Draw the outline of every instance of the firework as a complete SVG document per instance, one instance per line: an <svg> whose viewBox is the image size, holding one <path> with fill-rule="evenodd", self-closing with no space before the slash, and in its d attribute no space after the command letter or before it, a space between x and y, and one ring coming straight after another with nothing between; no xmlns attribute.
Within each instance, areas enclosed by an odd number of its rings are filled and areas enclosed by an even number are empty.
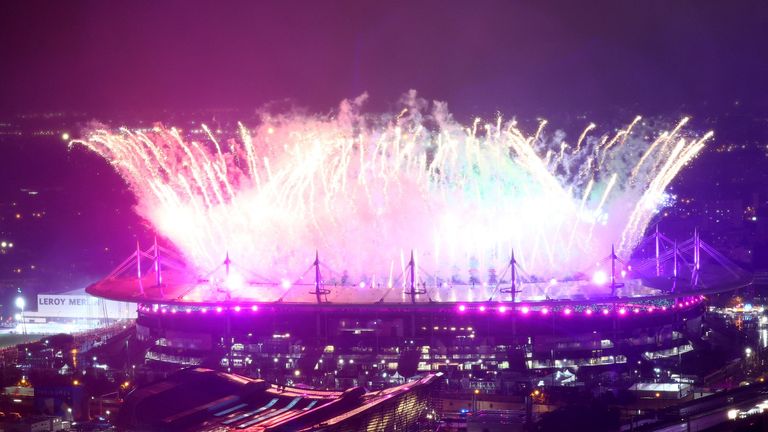
<svg viewBox="0 0 768 432"><path fill-rule="evenodd" d="M548 134L543 120L533 134L526 134L513 120L475 121L468 126L455 122L443 103L434 103L430 108L412 92L404 100L404 109L396 115L368 115L359 113L364 98L344 102L333 116L286 115L265 117L254 129L241 125L235 136L225 137L202 125L202 134L183 133L177 129L158 127L147 131L125 129L113 130L93 124L77 142L104 157L128 183L138 199L137 212L152 223L202 275L219 265L227 254L247 272L274 281L295 277L311 264L317 249L326 265L358 283L386 283L406 267L405 256L415 249L419 268L442 280L463 279L504 267L513 249L518 262L527 272L547 278L567 276L588 269L615 244L618 256L628 257L666 196L665 189L685 164L697 155L711 135L696 136L683 131L687 118L668 131L654 131L638 117L613 135L595 135L599 128L591 123L572 144L561 131Z"/></svg>

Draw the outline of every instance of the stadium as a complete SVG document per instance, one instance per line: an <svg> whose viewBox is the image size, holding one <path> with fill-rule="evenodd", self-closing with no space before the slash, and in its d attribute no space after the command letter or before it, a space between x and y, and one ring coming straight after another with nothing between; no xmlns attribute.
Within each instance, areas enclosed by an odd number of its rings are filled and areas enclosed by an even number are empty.
<svg viewBox="0 0 768 432"><path fill-rule="evenodd" d="M543 120L534 134L526 134L514 120L462 127L439 103L428 113L413 93L398 117L361 115L356 102L345 101L336 117L293 115L270 120L250 130L240 124L240 136L219 136L201 125L203 144L175 129L121 130L96 127L79 143L111 162L137 197L137 210L162 238L146 249L140 246L108 276L86 288L89 295L138 305L135 337L147 347L144 362L154 370L176 370L184 366L220 370L280 385L336 390L362 387L376 392L439 374L440 394L505 394L529 401L532 388L577 386L601 381L603 375L642 377L658 371L682 373L682 359L702 349L706 297L748 286L752 277L708 244L696 229L688 240L676 241L657 230L643 239L651 220L674 200L664 190L679 172L702 148L712 133L698 137L682 130L687 118L660 134L638 117L624 129L590 138L591 125L570 145L560 133L546 135ZM475 410L470 401L443 404L443 411Z"/></svg>
<svg viewBox="0 0 768 432"><path fill-rule="evenodd" d="M611 253L597 264L593 275L578 280L540 281L527 275L513 259L496 280L433 284L411 259L402 276L392 287L331 284L322 276L327 272L317 254L308 274L296 276L290 283L238 280L236 288L227 290L228 283L192 277L177 254L155 243L147 250L139 249L107 277L87 288L87 292L97 297L138 304L137 335L152 345L146 359L157 364L194 366L213 365L236 371L257 370L260 376L267 376L278 364L264 364L279 358L280 374L305 374L310 370L322 375L323 367L335 369L340 360L357 358L368 364L369 385L390 383L393 371L436 372L456 367L462 369L554 370L569 367L609 366L670 357L694 350L690 340L700 330L696 327L706 296L735 290L751 283L750 276L702 240L699 235L678 244L657 231L641 243L632 262L624 262ZM231 262L226 257L218 271L232 275ZM356 375L350 383L364 385Z"/></svg>

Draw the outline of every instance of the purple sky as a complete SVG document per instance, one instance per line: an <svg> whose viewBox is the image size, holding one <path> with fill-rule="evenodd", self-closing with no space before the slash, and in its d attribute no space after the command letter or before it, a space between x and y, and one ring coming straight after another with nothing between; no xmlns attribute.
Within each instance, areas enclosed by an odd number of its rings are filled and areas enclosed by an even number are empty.
<svg viewBox="0 0 768 432"><path fill-rule="evenodd" d="M335 107L339 100L369 90L374 109L385 109L405 91L414 88L427 98L445 100L459 113L489 113L498 109L530 116L552 112L600 111L621 107L648 115L678 112L717 112L735 100L763 110L768 92L768 7L757 1L641 1L559 2L407 2L260 2L139 1L3 2L0 6L0 113L73 109L101 116L127 112L138 114L180 109L221 108L252 109L270 101L287 98L318 111Z"/></svg>

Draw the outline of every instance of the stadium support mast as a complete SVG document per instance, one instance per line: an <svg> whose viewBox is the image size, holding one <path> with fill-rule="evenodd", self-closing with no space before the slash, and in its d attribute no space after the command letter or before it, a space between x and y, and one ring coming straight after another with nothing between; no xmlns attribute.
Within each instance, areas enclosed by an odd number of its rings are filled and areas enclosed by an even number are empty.
<svg viewBox="0 0 768 432"><path fill-rule="evenodd" d="M511 283L511 287L510 289L511 293L511 297L512 303L515 303L517 290L516 283L516 260L514 255L514 251L512 248L510 258Z"/></svg>
<svg viewBox="0 0 768 432"><path fill-rule="evenodd" d="M661 275L661 271L660 250L660 245L661 235L659 229L659 225L657 222L656 226L655 239L655 247L656 269L656 275L657 277Z"/></svg>
<svg viewBox="0 0 768 432"><path fill-rule="evenodd" d="M162 282L161 266L160 259L160 253L157 241L156 235L154 239L155 260L156 282L156 286L161 286Z"/></svg>
<svg viewBox="0 0 768 432"><path fill-rule="evenodd" d="M315 259L312 265L315 271L315 277L314 290L308 293L313 294L316 296L317 303L323 303L323 296L326 296L325 300L327 303L327 296L330 292L330 290L323 287L322 282L322 277L320 269L319 253L316 249Z"/></svg>
<svg viewBox="0 0 768 432"><path fill-rule="evenodd" d="M617 287L615 273L615 264L617 257L615 253L615 247L612 243L611 250L611 257L610 255L611 263L611 296L614 297L616 296L616 289Z"/></svg>
<svg viewBox="0 0 768 432"><path fill-rule="evenodd" d="M322 301L321 294L322 296L321 288L320 283L321 285L320 261L319 263L319 253L316 249L316 256L313 264L315 269L315 290L314 294L316 295L317 303L321 303Z"/></svg>
<svg viewBox="0 0 768 432"><path fill-rule="evenodd" d="M411 250L410 260L408 264L408 286L409 290L404 293L410 295L412 304L415 304L417 295L422 294L426 294L426 289L418 289L415 274L416 266L415 259L415 255L413 250Z"/></svg>
<svg viewBox="0 0 768 432"><path fill-rule="evenodd" d="M141 296L145 296L145 294L142 281L141 266L141 257L142 253L140 247L139 241L137 240L136 258L137 268L137 277Z"/></svg>
<svg viewBox="0 0 768 432"><path fill-rule="evenodd" d="M515 304L516 298L516 294L521 291L517 290L517 286L516 282L517 276L517 262L514 254L514 250L511 250L510 255L509 265L511 282L509 288L503 288L499 289L499 293L510 293L511 297L511 302ZM502 280L507 270L505 268L502 278ZM501 281L498 282L501 284Z"/></svg>
<svg viewBox="0 0 768 432"><path fill-rule="evenodd" d="M417 295L415 284L415 264L414 253L412 249L411 251L409 265L409 293L411 298L411 302L415 304L416 302L416 293Z"/></svg>
<svg viewBox="0 0 768 432"><path fill-rule="evenodd" d="M696 272L700 269L700 257L701 259L700 250L700 235L698 229L699 228L695 228L694 233L694 266Z"/></svg>
<svg viewBox="0 0 768 432"><path fill-rule="evenodd" d="M410 271L409 278L411 295L412 303L415 303L415 294L416 296L415 287L415 264L414 253L412 249L411 251L409 267L410 265Z"/></svg>
<svg viewBox="0 0 768 432"><path fill-rule="evenodd" d="M691 272L691 286L695 287L698 285L699 273L701 266L701 245L700 234L697 227L694 231L693 246L694 263Z"/></svg>
<svg viewBox="0 0 768 432"><path fill-rule="evenodd" d="M678 272L678 249L677 242L675 239L673 247L673 278L677 280Z"/></svg>

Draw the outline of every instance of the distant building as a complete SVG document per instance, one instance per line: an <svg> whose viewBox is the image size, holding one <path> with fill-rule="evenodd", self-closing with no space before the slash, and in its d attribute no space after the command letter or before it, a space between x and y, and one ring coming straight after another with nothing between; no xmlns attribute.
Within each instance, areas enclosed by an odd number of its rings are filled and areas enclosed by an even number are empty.
<svg viewBox="0 0 768 432"><path fill-rule="evenodd" d="M628 389L642 399L687 399L691 394L691 385L686 383L635 383Z"/></svg>
<svg viewBox="0 0 768 432"><path fill-rule="evenodd" d="M65 430L65 424L60 417L48 416L37 416L33 417L26 417L19 419L3 419L0 423L0 427L3 432L49 432Z"/></svg>
<svg viewBox="0 0 768 432"><path fill-rule="evenodd" d="M24 311L23 320L27 323L47 323L51 322L58 323L77 322L86 323L90 321L102 322L136 318L137 307L135 303L118 302L94 297L82 290L78 290L60 294L37 294L37 311Z"/></svg>

